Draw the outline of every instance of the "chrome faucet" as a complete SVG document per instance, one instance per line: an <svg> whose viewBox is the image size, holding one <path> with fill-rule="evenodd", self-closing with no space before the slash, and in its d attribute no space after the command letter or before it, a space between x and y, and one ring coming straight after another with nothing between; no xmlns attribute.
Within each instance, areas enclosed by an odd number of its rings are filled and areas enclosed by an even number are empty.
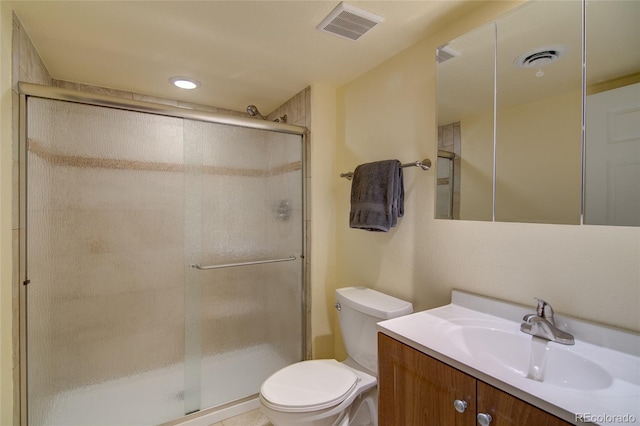
<svg viewBox="0 0 640 426"><path fill-rule="evenodd" d="M538 303L535 314L528 314L523 317L523 322L520 328L522 332L562 344L569 345L575 345L574 336L557 328L555 324L554 316L554 312L550 304L539 298L535 298Z"/></svg>

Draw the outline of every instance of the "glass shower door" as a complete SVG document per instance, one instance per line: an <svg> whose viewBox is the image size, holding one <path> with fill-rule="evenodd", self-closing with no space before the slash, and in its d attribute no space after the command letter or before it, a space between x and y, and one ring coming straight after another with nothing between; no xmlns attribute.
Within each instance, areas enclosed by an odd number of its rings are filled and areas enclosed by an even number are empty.
<svg viewBox="0 0 640 426"><path fill-rule="evenodd" d="M27 312L27 399L29 425L154 425L184 416L184 357L183 178L182 119L60 101L29 97L27 103L27 226L26 230L27 274L30 282L26 288Z"/></svg>
<svg viewBox="0 0 640 426"><path fill-rule="evenodd" d="M184 120L185 195L185 362L185 402L188 412L219 405L256 394L265 379L280 368L302 359L303 333L302 285L303 281L303 201L302 136L188 120Z"/></svg>

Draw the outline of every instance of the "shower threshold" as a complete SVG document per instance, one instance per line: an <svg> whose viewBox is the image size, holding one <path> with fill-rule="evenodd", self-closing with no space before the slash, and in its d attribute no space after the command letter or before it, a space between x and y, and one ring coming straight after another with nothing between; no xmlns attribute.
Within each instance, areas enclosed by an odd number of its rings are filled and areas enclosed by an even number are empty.
<svg viewBox="0 0 640 426"><path fill-rule="evenodd" d="M297 360L285 360L271 344L266 343L202 358L201 405L205 410L184 417L184 364L178 364L84 387L64 391L53 396L47 405L47 415L42 417L45 425L91 425L95 426L138 425L176 425L193 426L208 425L257 408L259 404L256 396L263 381L274 372Z"/></svg>

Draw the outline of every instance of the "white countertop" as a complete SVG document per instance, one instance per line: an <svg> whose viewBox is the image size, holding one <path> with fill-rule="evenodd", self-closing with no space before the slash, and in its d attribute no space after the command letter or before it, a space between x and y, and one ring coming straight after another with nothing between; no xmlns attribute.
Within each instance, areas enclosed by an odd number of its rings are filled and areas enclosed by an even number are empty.
<svg viewBox="0 0 640 426"><path fill-rule="evenodd" d="M575 345L567 345L535 339L519 330L523 315L535 312L535 302L529 307L453 290L451 304L445 306L400 317L378 323L379 331L472 376L574 424L594 424L609 425L640 424L640 335L555 314L557 326L575 336ZM547 362L543 381L527 378L533 345L542 346L544 351L569 361L567 371L554 370L552 362ZM526 350L511 350L509 341ZM465 344L464 333L473 340L473 344ZM475 342L482 346L485 334L488 338L485 347L476 346ZM494 335L499 338L495 341L490 340ZM509 339L502 344L503 336Z"/></svg>

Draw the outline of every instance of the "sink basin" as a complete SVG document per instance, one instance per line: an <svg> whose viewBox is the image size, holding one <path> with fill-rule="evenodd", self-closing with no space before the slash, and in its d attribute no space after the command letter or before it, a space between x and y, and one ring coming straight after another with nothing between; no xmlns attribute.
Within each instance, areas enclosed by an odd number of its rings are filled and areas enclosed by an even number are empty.
<svg viewBox="0 0 640 426"><path fill-rule="evenodd" d="M523 332L506 330L489 326L476 326L464 325L448 331L447 336L456 347L465 353L483 362L490 363L514 374L551 385L580 390L592 390L603 389L611 386L613 379L610 374L594 362L571 351L571 346L565 346L528 335Z"/></svg>

